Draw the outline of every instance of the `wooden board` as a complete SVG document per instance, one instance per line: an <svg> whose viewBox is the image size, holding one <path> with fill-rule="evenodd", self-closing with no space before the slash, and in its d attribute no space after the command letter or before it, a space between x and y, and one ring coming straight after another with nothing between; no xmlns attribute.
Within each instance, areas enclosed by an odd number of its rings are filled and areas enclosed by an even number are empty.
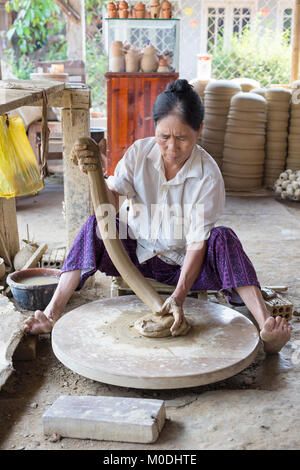
<svg viewBox="0 0 300 470"><path fill-rule="evenodd" d="M186 316L192 327L189 333L184 337L146 338L139 334L132 325L141 316L149 312L148 308L135 295L101 300L84 305L66 314L55 324L52 334L52 344L54 353L60 361L73 371L93 380L120 386L150 389L168 389L192 387L220 381L239 373L251 363L257 354L260 339L256 328L249 319L228 307L196 299L187 298L184 305Z"/></svg>
<svg viewBox="0 0 300 470"><path fill-rule="evenodd" d="M65 84L58 82L46 80L45 81L13 80L0 80L0 115L23 106L30 105L34 105L43 98L43 89L47 96L47 97L54 93L61 91L65 88Z"/></svg>

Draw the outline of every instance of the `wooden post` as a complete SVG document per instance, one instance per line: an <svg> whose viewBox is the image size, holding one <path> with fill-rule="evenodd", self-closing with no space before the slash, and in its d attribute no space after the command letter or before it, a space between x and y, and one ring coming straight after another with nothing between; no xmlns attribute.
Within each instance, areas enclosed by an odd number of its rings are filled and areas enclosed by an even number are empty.
<svg viewBox="0 0 300 470"><path fill-rule="evenodd" d="M76 22L69 16L66 17L67 25L67 54L69 60L74 59L82 59L85 63L86 55L86 45L85 30L86 32L85 23L85 15L84 0L71 0L67 3L80 15L80 21Z"/></svg>
<svg viewBox="0 0 300 470"><path fill-rule="evenodd" d="M299 62L300 56L299 58L300 52L300 0L295 0L294 5L295 3L294 10L294 19L292 49L292 66L291 83L295 82L299 77Z"/></svg>
<svg viewBox="0 0 300 470"><path fill-rule="evenodd" d="M67 234L67 249L70 249L73 242L81 227L87 219L92 213L92 203L90 193L88 178L72 162L70 158L70 154L74 144L78 138L90 136L90 128L89 109L72 108L68 109L66 108L62 110L63 151L64 171L64 196Z"/></svg>
<svg viewBox="0 0 300 470"><path fill-rule="evenodd" d="M13 261L15 254L20 250L16 210L16 204L14 198L10 199L0 198L0 256L5 260L6 264ZM2 242L6 246L2 247Z"/></svg>

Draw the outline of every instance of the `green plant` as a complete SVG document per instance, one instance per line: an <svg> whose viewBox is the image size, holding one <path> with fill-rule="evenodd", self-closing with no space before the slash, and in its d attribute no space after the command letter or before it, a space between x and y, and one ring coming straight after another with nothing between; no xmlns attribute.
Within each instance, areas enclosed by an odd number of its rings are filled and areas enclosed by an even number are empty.
<svg viewBox="0 0 300 470"><path fill-rule="evenodd" d="M13 24L7 34L7 39L11 42L11 47L5 51L5 58L11 64L13 72L17 78L26 79L30 78L30 73L34 71L34 61L42 58L42 60L58 60L66 58L66 40L64 32L65 26L65 22L58 7L53 0L11 0L6 3L6 8L8 12L13 12L15 17Z"/></svg>
<svg viewBox="0 0 300 470"><path fill-rule="evenodd" d="M274 31L270 26L263 28L259 22L253 28L247 27L241 36L235 36L227 42L225 38L220 37L217 45L214 49L212 55L212 69L214 78L221 79L231 79L241 77L253 78L260 82L262 86L268 87L273 83L289 83L291 70L291 50L289 32L283 34L278 31Z"/></svg>
<svg viewBox="0 0 300 470"><path fill-rule="evenodd" d="M107 70L107 58L103 51L103 43L101 34L97 33L93 38L87 41L86 46L86 71L88 79L87 80L88 86L90 87L93 107L102 111L106 108L106 84L104 75Z"/></svg>
<svg viewBox="0 0 300 470"><path fill-rule="evenodd" d="M53 0L11 0L5 4L8 12L16 12L17 16L7 35L8 40L17 39L17 46L22 54L33 54L35 50L40 48L47 43L48 37L56 33L61 30L60 10ZM51 24L51 29L49 26L49 21Z"/></svg>

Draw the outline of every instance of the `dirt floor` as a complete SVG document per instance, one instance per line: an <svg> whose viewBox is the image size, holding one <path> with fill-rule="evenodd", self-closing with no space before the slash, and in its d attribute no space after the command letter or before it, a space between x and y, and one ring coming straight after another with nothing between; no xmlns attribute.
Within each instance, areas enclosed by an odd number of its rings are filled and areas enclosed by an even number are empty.
<svg viewBox="0 0 300 470"><path fill-rule="evenodd" d="M50 335L39 336L37 360L14 363L15 371L0 393L0 448L7 450L35 449L112 450L145 449L149 450L236 449L300 449L300 393L299 389L300 369L300 317L294 316L292 338L280 354L267 357L261 349L254 362L243 372L222 382L207 386L171 391L157 391L122 388L92 381L70 371L55 358L51 348ZM168 420L156 444L147 445L63 438L56 440L43 436L42 415L59 396L66 395L99 395L156 398L165 400ZM293 301L296 309L300 311L300 206L296 203L283 203L272 197L228 197L225 212L218 225L229 225L240 238L246 251L255 266L262 285L288 285L288 298ZM36 242L46 243L51 247L65 246L65 228L63 216L63 183L61 177L53 177L47 180L46 188L37 196L18 199L17 207L20 238L26 238L26 223ZM109 279L97 274L95 287L74 294L67 310L102 297L109 296ZM247 313L245 308L239 310Z"/></svg>

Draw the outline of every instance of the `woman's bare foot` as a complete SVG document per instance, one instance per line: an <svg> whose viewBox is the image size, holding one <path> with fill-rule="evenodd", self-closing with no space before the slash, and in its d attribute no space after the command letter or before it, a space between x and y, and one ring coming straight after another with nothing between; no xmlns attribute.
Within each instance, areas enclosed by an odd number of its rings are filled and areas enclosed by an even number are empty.
<svg viewBox="0 0 300 470"><path fill-rule="evenodd" d="M266 353L276 353L280 351L285 344L289 341L291 334L291 328L283 317L278 316L277 318L269 317L266 321L260 333L261 338L264 342L264 349Z"/></svg>
<svg viewBox="0 0 300 470"><path fill-rule="evenodd" d="M46 314L39 310L37 310L34 315L30 316L24 323L24 332L29 334L36 335L51 332L54 325L54 322L51 315L47 316ZM55 320L59 319L60 314L58 317L57 314Z"/></svg>

